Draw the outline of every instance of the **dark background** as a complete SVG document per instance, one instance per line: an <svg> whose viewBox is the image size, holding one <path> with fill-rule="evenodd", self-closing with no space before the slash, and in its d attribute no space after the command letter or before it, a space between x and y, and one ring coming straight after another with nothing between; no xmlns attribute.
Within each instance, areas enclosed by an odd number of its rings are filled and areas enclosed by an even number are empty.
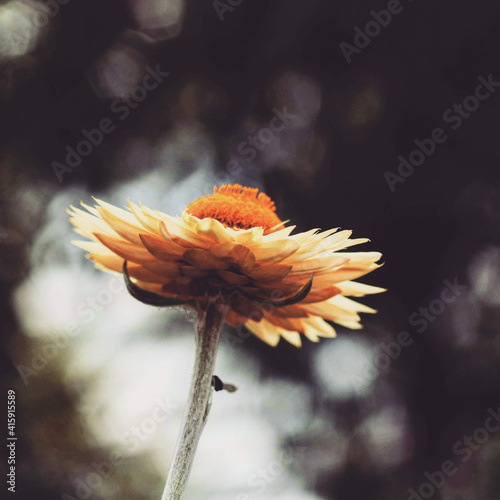
<svg viewBox="0 0 500 500"><path fill-rule="evenodd" d="M55 214L49 203L64 192L68 203L91 202L90 195L103 193L152 171L164 179L154 200L166 200L183 190L187 201L210 191L207 185L228 181L258 186L275 200L281 219L290 219L299 229L341 227L372 240L362 249L382 251L385 266L363 281L388 288L387 293L363 300L380 312L364 318L365 330L355 334L339 328L339 337L351 335L376 347L407 330L414 340L371 385L367 393L338 398L325 391L314 374L316 345L308 343L300 351L282 342L275 350L250 337L237 356L244 356L246 349L259 360L263 380L281 378L309 386L314 413L331 422L348 439L341 466L330 468L325 456L338 445L325 430L294 432L284 444L306 450L306 458L295 460L290 468L319 499L405 499L425 481L424 471L437 471L448 458L461 466L442 488L434 488L432 498L494 500L500 498L500 441L493 433L465 464L453 451L454 444L485 424L488 409L500 407L500 175L499 94L493 93L455 132L442 118L446 110L473 94L480 76L500 81L500 4L493 1L402 1L403 11L348 63L338 44L353 43L354 30L372 20L370 9L385 9L388 2L344 1L289 2L244 0L220 20L211 1L186 1L182 22L158 28L139 23L130 6L138 2L71 0L54 15L34 48L15 54L1 46L0 73L1 292L4 387L17 390L18 408L17 498L58 498L72 491L72 476L105 451L97 445L87 452L85 440L72 428L79 393L68 389L58 367L25 386L15 367L29 359L34 340L26 330L12 295L38 265L58 265L58 251L34 243ZM396 439L404 451L388 465L379 465L379 457L394 451L380 442L375 454L362 429L364 420L389 404L394 393L407 418L404 433ZM111 102L124 96L134 70L158 66L170 75L122 122L110 110ZM94 128L103 117L112 117L117 129L59 183L52 162L64 162L66 145L75 146L82 138L82 129ZM237 153L238 144L270 123L273 107L299 115L301 125L287 129L249 163ZM397 173L398 155L408 158L416 139L428 138L436 127L444 128L449 138L392 192L383 173ZM421 332L408 322L410 315L439 297L447 279L468 288ZM112 492L95 492L93 498L153 498L161 488L162 477L152 476L153 490L128 487L120 475ZM122 207L128 196L137 201L134 191L111 199ZM224 167L235 157L241 166L233 174ZM45 3L3 2L0 9L11 3L39 7ZM70 238L57 230L51 242ZM338 377L334 363L328 377ZM129 57L121 67L119 54ZM43 256L33 257L35 245ZM159 209L173 209L167 202Z"/></svg>

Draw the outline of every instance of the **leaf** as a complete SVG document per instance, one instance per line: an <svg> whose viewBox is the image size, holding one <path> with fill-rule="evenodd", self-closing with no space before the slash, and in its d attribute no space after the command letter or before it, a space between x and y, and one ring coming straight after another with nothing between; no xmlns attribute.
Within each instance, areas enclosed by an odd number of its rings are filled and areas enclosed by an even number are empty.
<svg viewBox="0 0 500 500"><path fill-rule="evenodd" d="M307 283L293 296L279 301L275 301L271 302L274 306L279 307L291 305L298 303L305 299L309 293L312 287L314 277L314 273Z"/></svg>
<svg viewBox="0 0 500 500"><path fill-rule="evenodd" d="M189 302L184 299L169 298L155 293L144 290L133 283L130 279L127 268L127 260L124 260L122 271L124 276L127 289L132 296L139 301L148 305L163 307L175 306L188 304Z"/></svg>

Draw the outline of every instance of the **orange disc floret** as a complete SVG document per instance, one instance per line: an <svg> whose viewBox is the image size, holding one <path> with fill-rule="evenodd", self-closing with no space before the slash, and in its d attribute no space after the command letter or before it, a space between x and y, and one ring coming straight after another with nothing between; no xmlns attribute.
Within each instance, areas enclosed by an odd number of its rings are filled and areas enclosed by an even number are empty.
<svg viewBox="0 0 500 500"><path fill-rule="evenodd" d="M269 196L255 188L244 187L238 184L224 185L220 187L214 187L214 194L199 198L188 205L186 209L188 213L201 219L206 218L214 218L227 227L242 229L249 229L253 227L263 227L266 231L281 229L283 225L281 220L276 214L276 206Z"/></svg>

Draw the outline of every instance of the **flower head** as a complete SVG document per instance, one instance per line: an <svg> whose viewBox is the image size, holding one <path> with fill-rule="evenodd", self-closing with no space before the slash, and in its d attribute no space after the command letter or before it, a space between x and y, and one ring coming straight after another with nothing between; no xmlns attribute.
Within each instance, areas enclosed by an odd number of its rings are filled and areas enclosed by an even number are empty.
<svg viewBox="0 0 500 500"><path fill-rule="evenodd" d="M188 304L195 307L215 295L221 295L226 305L225 320L234 327L245 326L259 338L271 345L276 345L282 337L296 346L301 346L301 334L315 342L321 337L335 337L335 330L325 319L355 330L361 328L359 312L372 313L377 312L348 298L381 292L385 289L352 281L378 268L381 254L377 252L343 252L346 248L369 241L365 239L350 239L351 231L334 229L323 231L316 229L291 235L295 226L286 226L276 214L275 205L269 197L256 189L235 185L216 187L213 194L193 201L178 218L129 202L129 212L99 200L95 208L82 204L86 211L72 207L69 213L76 232L91 241L77 241L73 242L88 252L88 256L99 269L124 273L131 292L141 300L156 305Z"/></svg>

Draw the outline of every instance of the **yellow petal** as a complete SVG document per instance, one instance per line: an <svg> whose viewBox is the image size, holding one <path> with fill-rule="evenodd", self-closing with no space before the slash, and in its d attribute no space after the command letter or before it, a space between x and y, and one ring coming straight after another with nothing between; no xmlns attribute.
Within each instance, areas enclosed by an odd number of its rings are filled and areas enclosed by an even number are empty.
<svg viewBox="0 0 500 500"><path fill-rule="evenodd" d="M262 241L263 235L263 227L254 227L246 230L232 230L235 241L242 245L251 245L258 244Z"/></svg>
<svg viewBox="0 0 500 500"><path fill-rule="evenodd" d="M298 348L300 348L302 344L301 340L301 336L299 333L290 331L282 330L280 333L281 336L291 344Z"/></svg>
<svg viewBox="0 0 500 500"><path fill-rule="evenodd" d="M288 331L292 331L299 332L303 331L303 326L302 319L289 317L285 317L277 316L273 314L266 314L265 317L266 320L274 325L278 326L283 329Z"/></svg>
<svg viewBox="0 0 500 500"><path fill-rule="evenodd" d="M160 225L161 219L155 214L151 211L147 211L143 208L139 207L128 200L128 204L130 209L135 217L142 226L146 229L158 234L160 233Z"/></svg>
<svg viewBox="0 0 500 500"><path fill-rule="evenodd" d="M250 247L258 262L276 263L285 259L294 253L299 249L300 245L296 242L290 239L283 239L285 240L280 240L268 242L263 242L257 245L253 245Z"/></svg>
<svg viewBox="0 0 500 500"><path fill-rule="evenodd" d="M139 236L141 242L148 251L155 257L160 260L167 261L177 260L181 257L185 250L185 248L172 241L167 241L164 239L157 236L141 233Z"/></svg>
<svg viewBox="0 0 500 500"><path fill-rule="evenodd" d="M214 245L209 248L210 252L217 257L229 260L233 264L244 269L251 268L255 262L255 257L251 250L247 247L235 242L226 242L224 243L219 243Z"/></svg>
<svg viewBox="0 0 500 500"><path fill-rule="evenodd" d="M376 262L380 260L383 255L379 252L340 252L335 255L349 259L351 266L358 266Z"/></svg>
<svg viewBox="0 0 500 500"><path fill-rule="evenodd" d="M350 260L343 256L333 255L328 257L314 258L294 263L290 275L312 274L319 275L324 274L345 265Z"/></svg>
<svg viewBox="0 0 500 500"><path fill-rule="evenodd" d="M335 286L341 291L342 295L347 296L351 296L360 297L369 294L381 293L386 291L386 289L370 285L360 283L352 281L344 281L346 282L337 283Z"/></svg>
<svg viewBox="0 0 500 500"><path fill-rule="evenodd" d="M196 247L207 248L213 243L207 238L192 231L188 227L183 226L172 218L168 222L164 221L161 221L160 226L160 232L167 241L173 241L184 247Z"/></svg>
<svg viewBox="0 0 500 500"><path fill-rule="evenodd" d="M72 210L67 211L70 215L70 221L74 227L76 232L89 239L95 240L94 232L98 232L106 234L118 236L102 219L72 206Z"/></svg>
<svg viewBox="0 0 500 500"><path fill-rule="evenodd" d="M250 320L247 321L246 326L249 330L261 340L274 347L279 343L280 337L278 332L280 328L271 324L264 319L259 322L257 322Z"/></svg>
<svg viewBox="0 0 500 500"><path fill-rule="evenodd" d="M373 314L377 312L376 310L363 304L357 302L342 295L338 295L328 300L328 302L347 310L355 311L356 312L369 313Z"/></svg>
<svg viewBox="0 0 500 500"><path fill-rule="evenodd" d="M309 329L304 331L304 335L311 341L317 343L319 342L319 338L317 334L311 329Z"/></svg>
<svg viewBox="0 0 500 500"><path fill-rule="evenodd" d="M232 248L228 253L226 257L234 264L244 269L252 268L256 260L254 253L247 247L240 244L235 244Z"/></svg>
<svg viewBox="0 0 500 500"><path fill-rule="evenodd" d="M274 241L282 239L287 238L290 234L295 228L297 226L288 226L284 228L265 235L261 239L266 242Z"/></svg>
<svg viewBox="0 0 500 500"><path fill-rule="evenodd" d="M139 263L150 262L156 259L143 247L126 241L121 238L99 233L95 233L95 237L104 245L121 257L129 261Z"/></svg>
<svg viewBox="0 0 500 500"><path fill-rule="evenodd" d="M248 283L249 282L249 278L243 275L235 273L230 271L224 270L218 270L216 273L228 283L235 285L244 285Z"/></svg>
<svg viewBox="0 0 500 500"><path fill-rule="evenodd" d="M81 202L81 206L83 206L88 212L96 217L100 217L98 212L96 208L86 204L82 201Z"/></svg>
<svg viewBox="0 0 500 500"><path fill-rule="evenodd" d="M251 278L256 281L262 282L266 282L284 279L292 269L292 266L283 265L277 264L272 265L258 265L253 267L245 272Z"/></svg>
<svg viewBox="0 0 500 500"><path fill-rule="evenodd" d="M300 302L302 304L312 303L317 302L321 302L325 301L334 296L342 292L338 287L333 285L329 286L319 289L315 289L313 282L313 287L305 299Z"/></svg>
<svg viewBox="0 0 500 500"><path fill-rule="evenodd" d="M381 265L375 264L369 264L362 266L351 266L351 261L339 269L329 272L315 278L315 286L321 287L339 283L356 279L365 275L381 267Z"/></svg>
<svg viewBox="0 0 500 500"><path fill-rule="evenodd" d="M90 241L72 240L71 243L76 246L88 252L102 253L112 255L116 255L112 251L95 238L96 241Z"/></svg>
<svg viewBox="0 0 500 500"><path fill-rule="evenodd" d="M308 313L298 304L293 305L274 307L272 315L277 317L300 318L304 318L308 317Z"/></svg>
<svg viewBox="0 0 500 500"><path fill-rule="evenodd" d="M359 322L360 318L358 312L369 313L375 313L375 310L367 306L358 303L341 295L338 295L324 302L311 304L301 304L302 307L312 315L316 315L328 320L333 321L348 328L357 329L362 328Z"/></svg>
<svg viewBox="0 0 500 500"><path fill-rule="evenodd" d="M156 260L151 262L145 262L142 264L146 269L163 277L169 278L173 278L181 276L180 268L179 264L175 262L169 262Z"/></svg>
<svg viewBox="0 0 500 500"><path fill-rule="evenodd" d="M109 255L93 253L88 255L88 258L94 262L97 268L122 273L122 268L124 259L114 254ZM166 278L147 269L142 265L131 262L127 267L130 277L152 283L164 283Z"/></svg>
<svg viewBox="0 0 500 500"><path fill-rule="evenodd" d="M193 248L184 252L182 259L194 266L200 269L215 270L219 269L220 270L226 269L229 267L229 263L224 260L217 257L213 255L209 252L205 250Z"/></svg>
<svg viewBox="0 0 500 500"><path fill-rule="evenodd" d="M318 316L311 316L303 320L304 334L307 336L318 337L316 336L322 337L333 338L337 336L335 329L320 317Z"/></svg>
<svg viewBox="0 0 500 500"><path fill-rule="evenodd" d="M222 257L220 258L226 257L229 253L237 244L236 242L232 241L230 242L225 242L212 245L209 249L211 253L217 257Z"/></svg>
<svg viewBox="0 0 500 500"><path fill-rule="evenodd" d="M204 236L209 238L217 243L230 242L235 241L231 234L218 220L211 218L206 218L199 221L197 225L197 229L198 233Z"/></svg>
<svg viewBox="0 0 500 500"><path fill-rule="evenodd" d="M139 237L139 231L143 230L135 217L131 213L102 201L96 199L97 203L100 205L97 210L102 219L119 235L133 243L141 244L141 241Z"/></svg>
<svg viewBox="0 0 500 500"><path fill-rule="evenodd" d="M356 311L348 309L346 309L340 305L331 302L332 298L328 301L302 305L303 308L309 313L337 323L342 324L341 321L348 322L361 320Z"/></svg>
<svg viewBox="0 0 500 500"><path fill-rule="evenodd" d="M317 228L304 232L300 233L290 236L291 240L292 239L301 245L303 245L308 241L312 239L320 230Z"/></svg>

